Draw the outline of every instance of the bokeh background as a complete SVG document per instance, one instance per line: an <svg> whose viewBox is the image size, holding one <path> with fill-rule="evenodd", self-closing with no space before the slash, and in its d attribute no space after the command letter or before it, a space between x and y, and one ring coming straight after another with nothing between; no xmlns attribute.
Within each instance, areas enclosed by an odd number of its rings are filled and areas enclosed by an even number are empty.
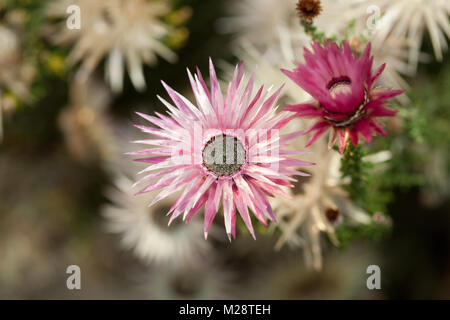
<svg viewBox="0 0 450 320"><path fill-rule="evenodd" d="M3 133L0 145L0 299L110 299L114 298L167 299L347 299L450 298L450 209L449 188L450 58L446 53L440 63L432 59L420 64L415 75L405 78L409 85L408 96L411 101L401 108L399 123L392 124L390 142L379 147L393 152L391 168L376 178L382 180L394 175L385 204L390 227L382 232L348 231L337 234L342 240L337 247L324 234L321 241L323 259L321 271L308 267L301 249L289 246L274 250L281 232L273 227L259 232L255 241L241 230L236 240L229 244L220 220L205 245L201 228L182 224L170 227L176 231L168 232L161 207L148 212L161 218L152 220L153 228L162 230L162 235L151 239L152 245L164 251L160 258L138 253L121 245L121 236L110 229L121 229L127 222L114 218L114 207L135 208L117 191L121 186L125 191L137 170L130 157L122 154L135 148L129 141L141 138L131 124L139 121L135 110L151 113L165 110L155 95L167 96L160 83L160 79L192 99L185 68L194 69L196 65L207 74L208 57L214 58L221 79L228 80L228 67L243 58L234 49L239 28L223 28L235 13L231 0L175 0L168 2L169 9L158 18L171 28L160 40L178 56L175 62L160 57L143 67L146 89L139 91L125 74L122 92L114 92L104 80L105 62L101 58L86 82L78 81L79 62L72 65L66 61L74 44L54 41L55 37L65 26L64 11L60 17L48 14L49 1L0 1L0 41L0 73ZM82 290L67 290L66 267L73 264L81 267ZM382 273L382 290L367 290L367 265L380 265ZM429 37L425 33L422 50L432 56L434 51ZM165 244L176 239L189 243L178 251ZM256 2L263 7L267 1Z"/></svg>

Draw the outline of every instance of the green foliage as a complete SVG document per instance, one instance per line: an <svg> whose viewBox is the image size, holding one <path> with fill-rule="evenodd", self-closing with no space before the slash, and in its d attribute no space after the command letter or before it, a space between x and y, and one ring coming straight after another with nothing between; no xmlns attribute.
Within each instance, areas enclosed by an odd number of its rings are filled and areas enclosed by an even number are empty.
<svg viewBox="0 0 450 320"><path fill-rule="evenodd" d="M336 37L334 36L330 37L326 37L326 34L323 32L318 32L316 27L313 24L313 22L302 20L301 23L304 29L305 33L309 35L313 41L317 41L322 44L326 41L336 41Z"/></svg>
<svg viewBox="0 0 450 320"><path fill-rule="evenodd" d="M447 89L450 82L450 63L446 63L443 70L434 77L421 77L415 81L420 90L410 90L409 94L412 100L412 106L402 107L400 111L404 122L405 130L411 139L416 140L417 142L426 144L432 147L442 147L442 145L450 145L450 110L449 106L450 96L450 90Z"/></svg>
<svg viewBox="0 0 450 320"><path fill-rule="evenodd" d="M350 142L348 142L344 152L341 164L341 171L344 178L349 177L351 178L351 182L348 187L351 198L355 199L359 197L365 188L365 179L367 164L362 161L363 156L365 155L362 149L361 145L355 146Z"/></svg>
<svg viewBox="0 0 450 320"><path fill-rule="evenodd" d="M340 244L339 248L344 250L354 241L361 239L366 239L377 242L382 240L391 233L391 229L385 226L374 223L360 226L358 227L350 227L343 224L336 228L336 235L339 240Z"/></svg>
<svg viewBox="0 0 450 320"><path fill-rule="evenodd" d="M355 146L349 141L344 152L341 162L341 173L343 179L349 179L350 183L345 186L346 189L349 193L351 199L358 205L369 213L372 214L376 212L385 212L387 203L391 200L392 196L391 192L385 188L384 183L380 177L380 172L374 171L374 164L364 160L364 157L368 155L368 150L361 145Z"/></svg>
<svg viewBox="0 0 450 320"><path fill-rule="evenodd" d="M368 155L368 151L361 144L354 146L349 140L341 160L341 173L343 179L349 179L350 181L345 187L350 197L356 205L363 209L371 215L375 213L385 212L386 206L393 197L392 191L384 186L383 180L380 179L379 172L374 171L374 165L370 162L364 160L364 157ZM373 222L367 225L363 225L356 227L343 224L336 229L336 233L342 247L346 247L349 242L357 238L368 238L372 240L380 240L386 233L389 229Z"/></svg>

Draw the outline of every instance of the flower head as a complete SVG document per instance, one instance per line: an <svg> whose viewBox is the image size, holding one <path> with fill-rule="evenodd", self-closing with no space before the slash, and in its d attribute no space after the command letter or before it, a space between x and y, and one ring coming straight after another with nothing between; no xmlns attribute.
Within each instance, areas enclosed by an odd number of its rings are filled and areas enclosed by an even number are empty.
<svg viewBox="0 0 450 320"><path fill-rule="evenodd" d="M374 73L372 71L373 57L370 56L370 42L366 47L361 57L352 51L348 43L344 41L342 50L335 42L326 42L323 46L316 42L312 44L313 52L306 49L304 54L305 64L300 64L293 71L281 70L290 78L311 95L316 101L289 106L286 110L295 111L299 117L311 117L320 119L314 126L304 132L313 134L305 146L310 145L331 127L333 131L330 142L331 147L339 138L340 152L344 151L347 140L350 138L354 145L357 145L359 133L369 143L372 139L372 133L376 132L385 137L386 133L376 118L395 115L396 111L386 107L386 101L402 93L402 90L383 90L375 86L375 82L384 69L385 63Z"/></svg>
<svg viewBox="0 0 450 320"><path fill-rule="evenodd" d="M108 231L121 235L121 245L126 249L132 249L134 254L145 262L166 265L175 261L184 265L194 263L205 256L210 248L207 242L202 241L202 237L198 233L202 227L200 221L193 221L186 227L179 225L173 225L169 228L166 227L167 222L163 212L168 210L172 204L173 197L168 197L149 209L147 205L148 198L134 197L133 192L133 182L123 174L118 174L114 181L114 187L107 190L106 195L111 203L103 207L102 213L106 219L106 224Z"/></svg>
<svg viewBox="0 0 450 320"><path fill-rule="evenodd" d="M450 38L450 25L449 21L450 13L450 1L445 0L347 0L347 5L353 9L345 12L342 19L348 22L356 20L362 22L366 25L368 23L372 25L372 40L375 46L384 46L387 39L396 40L400 39L407 42L409 46L409 62L414 69L420 60L420 50L422 46L424 35L428 33L437 61L443 61L443 54L448 50L448 43L447 38ZM376 16L376 19L370 18Z"/></svg>
<svg viewBox="0 0 450 320"><path fill-rule="evenodd" d="M158 128L137 125L141 130L150 134L156 138L138 142L158 147L129 153L146 157L136 160L153 164L141 172L156 171L142 178L139 183L159 178L139 192L142 193L162 189L150 205L178 191L182 192L168 212L171 216L170 222L184 212L183 219L189 220L205 204L204 233L206 237L211 224L222 202L226 231L230 239L235 236L236 209L254 238L254 232L249 212L249 208L258 220L266 225L266 219L276 220L266 197L275 195L288 196L279 186L292 186L291 181L297 181L290 176L304 174L289 167L312 165L292 157L303 152L283 150L288 142L301 134L301 131L279 136L278 131L288 123L294 116L284 111L277 112L273 106L280 93L281 88L272 93L263 91L262 86L252 98L254 75L245 85L243 79L243 64L236 68L233 79L229 84L226 96L222 95L212 62L210 60L210 91L207 87L200 72L194 76L188 71L197 106L162 82L175 106L160 97L160 99L170 111L168 116L157 113L156 116L140 115Z"/></svg>
<svg viewBox="0 0 450 320"><path fill-rule="evenodd" d="M299 0L296 7L298 15L301 19L308 22L311 21L321 13L322 9L321 3L320 0Z"/></svg>
<svg viewBox="0 0 450 320"><path fill-rule="evenodd" d="M63 26L54 39L58 43L75 43L74 47L68 58L68 62L72 64L82 63L77 75L83 80L90 75L101 60L106 56L105 75L112 89L117 92L122 91L125 66L126 64L131 81L136 89L142 91L146 87L143 70L143 64L156 65L158 55L171 62L176 61L176 55L159 40L170 34L170 27L158 19L169 11L165 1L128 0L76 0L69 3L79 7L82 15L80 29L69 29ZM49 16L66 16L66 10L69 4L67 1L58 1L49 7Z"/></svg>

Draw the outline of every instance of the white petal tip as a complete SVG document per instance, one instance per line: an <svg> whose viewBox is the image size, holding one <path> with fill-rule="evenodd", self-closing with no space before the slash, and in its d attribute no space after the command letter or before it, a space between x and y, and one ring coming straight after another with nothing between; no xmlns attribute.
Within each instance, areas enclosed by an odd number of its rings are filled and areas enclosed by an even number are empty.
<svg viewBox="0 0 450 320"><path fill-rule="evenodd" d="M152 201L148 206L148 207L152 207L155 203L159 201L159 199L156 199Z"/></svg>

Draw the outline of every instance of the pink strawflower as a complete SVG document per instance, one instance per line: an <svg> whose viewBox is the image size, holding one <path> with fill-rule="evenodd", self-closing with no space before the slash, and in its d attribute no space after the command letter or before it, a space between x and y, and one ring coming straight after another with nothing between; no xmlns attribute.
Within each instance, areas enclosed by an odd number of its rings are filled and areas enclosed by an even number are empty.
<svg viewBox="0 0 450 320"><path fill-rule="evenodd" d="M254 75L245 86L243 79L243 64L236 68L233 79L228 86L227 95L223 97L212 63L210 59L210 91L207 87L199 70L194 77L188 72L197 106L162 82L175 106L158 97L169 110L169 116L156 113L157 117L137 113L159 128L136 125L141 130L152 135L156 139L135 141L157 147L130 153L147 157L136 160L153 164L141 172L154 171L136 183L155 180L137 194L144 193L159 189L163 189L154 199L150 205L178 191L182 191L167 214L171 214L169 224L183 212L183 219L187 222L205 205L204 226L205 239L211 224L222 203L226 230L228 238L235 237L236 211L238 211L251 234L255 237L249 212L249 208L258 220L267 225L266 218L272 221L276 220L266 196L279 195L290 198L280 187L285 186L292 187L293 175L308 175L288 167L312 165L313 164L290 157L304 152L283 150L289 141L299 136L301 131L279 136L278 131L296 116L285 111L277 112L274 105L280 93L281 87L272 94L261 87L253 98Z"/></svg>
<svg viewBox="0 0 450 320"><path fill-rule="evenodd" d="M375 82L385 68L385 63L374 73L372 73L373 58L370 54L371 46L369 42L361 56L352 51L348 43L344 41L342 50L335 42L325 42L323 47L317 42L313 42L313 53L306 48L304 54L305 64L298 64L297 68L292 71L282 70L285 74L311 95L316 101L288 106L285 110L296 112L299 117L312 117L320 120L304 133L314 132L305 146L309 146L331 127L333 131L330 141L330 148L339 138L339 149L342 154L349 136L354 145L358 145L358 137L360 133L367 142L371 142L373 131L383 136L386 134L377 118L396 115L396 110L386 107L386 101L402 93L402 90L384 90L375 86Z"/></svg>

